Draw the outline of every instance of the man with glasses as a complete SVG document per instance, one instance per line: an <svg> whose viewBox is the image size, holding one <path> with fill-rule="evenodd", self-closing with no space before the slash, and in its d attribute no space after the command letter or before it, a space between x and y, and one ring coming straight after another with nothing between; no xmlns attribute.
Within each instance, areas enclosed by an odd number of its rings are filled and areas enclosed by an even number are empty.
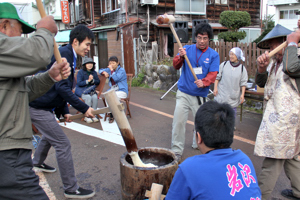
<svg viewBox="0 0 300 200"><path fill-rule="evenodd" d="M206 98L209 91L209 86L215 81L219 68L220 59L217 52L209 47L209 40L213 38L213 31L210 25L206 23L197 25L195 34L196 36L196 44L183 46L185 47L179 49L179 53L173 58L173 67L178 70L182 68L181 75L178 82L178 88L176 96L176 104L172 127L172 139L171 148L176 154L180 161L184 149L185 141L185 127L188 117L189 111L191 110L194 118L197 111L202 104L206 102ZM184 57L186 54L198 79L196 82ZM192 148L197 148L196 140L194 135Z"/></svg>

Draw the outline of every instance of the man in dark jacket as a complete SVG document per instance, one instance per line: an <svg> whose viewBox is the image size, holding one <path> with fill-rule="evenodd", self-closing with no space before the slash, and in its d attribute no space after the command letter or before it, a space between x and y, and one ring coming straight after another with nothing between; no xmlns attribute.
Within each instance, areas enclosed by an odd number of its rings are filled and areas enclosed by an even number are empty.
<svg viewBox="0 0 300 200"><path fill-rule="evenodd" d="M63 115L67 122L70 116L67 103L70 103L73 107L86 115L86 117L95 117L92 113L93 109L80 100L72 91L77 56L84 56L89 52L91 43L94 39L94 35L90 29L83 25L79 25L71 31L69 44L59 49L62 56L66 58L72 69L72 75L67 79L55 84L46 94L30 103L30 113L32 122L43 136L35 152L33 160L33 164L36 168L46 172L55 172L56 169L45 164L44 162L52 145L55 148L57 161L65 192L64 193L65 197L70 198L88 198L94 196L95 192L91 190L84 189L78 186L71 152L71 146L70 142L60 126L57 122L53 113L53 109L57 116ZM53 57L49 67L54 61L54 57Z"/></svg>
<svg viewBox="0 0 300 200"><path fill-rule="evenodd" d="M33 167L31 158L33 145L32 144L32 129L29 112L29 102L46 93L52 87L54 83L63 79L62 74L66 79L70 74L70 68L65 58L61 64L54 63L52 67L46 72L34 76L27 76L34 74L40 70L44 70L49 63L53 52L53 40L54 36L57 32L57 28L53 17L48 16L40 20L37 24L37 31L29 38L20 37L22 33L26 34L36 30L24 21L15 6L9 3L0 3L0 104L1 113L0 118L0 199L13 199L18 200L31 199L48 200L47 195L39 185L39 178L32 169Z"/></svg>

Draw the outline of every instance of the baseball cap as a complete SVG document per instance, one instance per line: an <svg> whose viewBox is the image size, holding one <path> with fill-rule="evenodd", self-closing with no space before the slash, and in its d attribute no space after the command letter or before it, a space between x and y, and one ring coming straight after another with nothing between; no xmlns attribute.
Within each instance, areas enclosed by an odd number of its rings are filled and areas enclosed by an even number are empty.
<svg viewBox="0 0 300 200"><path fill-rule="evenodd" d="M4 2L5 3L0 3L0 19L15 19L19 21L22 25L23 34L24 33L30 33L36 30L33 26L29 25L28 23L24 21L22 16L21 15L19 11L14 5L10 3Z"/></svg>

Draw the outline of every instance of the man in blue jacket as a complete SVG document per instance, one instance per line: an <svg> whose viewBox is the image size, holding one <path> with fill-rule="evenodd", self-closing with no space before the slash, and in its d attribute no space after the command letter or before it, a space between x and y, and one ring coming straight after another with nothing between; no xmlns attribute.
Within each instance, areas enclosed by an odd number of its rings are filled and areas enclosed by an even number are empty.
<svg viewBox="0 0 300 200"><path fill-rule="evenodd" d="M59 49L61 56L66 58L72 69L72 73L68 78L57 83L44 95L30 103L30 113L32 122L43 136L35 152L33 160L33 164L36 168L46 172L55 172L56 169L45 164L44 162L52 145L55 148L57 161L65 192L64 193L65 197L70 198L88 198L94 196L95 192L91 190L84 189L78 186L77 183L71 151L71 144L67 137L57 122L53 114L54 109L56 116L63 115L67 122L70 116L67 102L71 104L76 109L83 113L85 113L86 117L95 117L92 113L93 109L80 100L72 91L77 56L85 56L90 50L90 46L94 38L92 31L84 25L80 25L71 30L69 44ZM52 61L48 67L56 60L52 56Z"/></svg>

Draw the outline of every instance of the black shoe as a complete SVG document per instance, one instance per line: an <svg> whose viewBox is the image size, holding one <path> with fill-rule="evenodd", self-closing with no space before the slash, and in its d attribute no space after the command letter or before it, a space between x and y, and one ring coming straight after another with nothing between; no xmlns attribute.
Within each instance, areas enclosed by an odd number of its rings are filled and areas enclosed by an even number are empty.
<svg viewBox="0 0 300 200"><path fill-rule="evenodd" d="M290 189L286 189L282 191L281 194L283 196L289 199L298 200L300 200L300 198L295 197L293 194L292 190Z"/></svg>
<svg viewBox="0 0 300 200"><path fill-rule="evenodd" d="M37 169L42 170L40 171L52 173L56 171L56 168L49 166L44 163L43 164L38 166L39 165L34 165L34 168Z"/></svg>
<svg viewBox="0 0 300 200"><path fill-rule="evenodd" d="M64 196L67 198L89 198L94 196L95 194L95 192L91 190L84 189L80 187L74 192L70 192L66 191L64 192Z"/></svg>

